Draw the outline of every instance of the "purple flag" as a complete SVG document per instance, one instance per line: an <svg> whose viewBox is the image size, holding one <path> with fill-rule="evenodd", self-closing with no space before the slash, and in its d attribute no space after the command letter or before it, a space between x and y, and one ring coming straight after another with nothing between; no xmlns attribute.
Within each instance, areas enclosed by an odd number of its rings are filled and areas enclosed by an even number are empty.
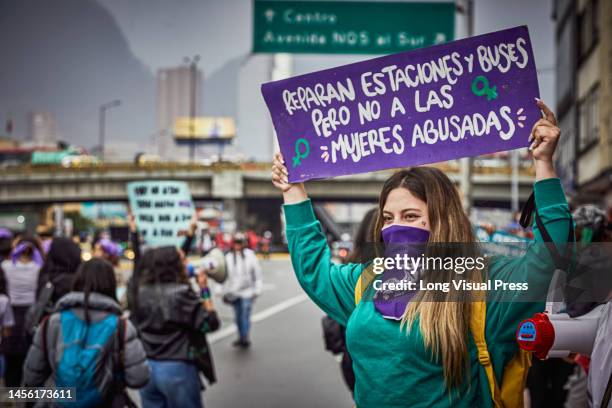
<svg viewBox="0 0 612 408"><path fill-rule="evenodd" d="M542 116L534 100L539 94L535 63L527 27L523 26L430 47L391 55L268 83L262 85L262 93L270 112L291 182L424 164L526 147L532 126Z"/></svg>

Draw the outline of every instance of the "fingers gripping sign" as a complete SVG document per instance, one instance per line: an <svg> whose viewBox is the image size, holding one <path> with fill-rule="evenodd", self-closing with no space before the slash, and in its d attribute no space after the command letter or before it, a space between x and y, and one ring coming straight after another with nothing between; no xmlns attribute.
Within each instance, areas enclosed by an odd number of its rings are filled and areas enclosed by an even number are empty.
<svg viewBox="0 0 612 408"><path fill-rule="evenodd" d="M297 203L307 199L307 195L303 185L303 183L289 183L288 176L288 171L286 167L284 159L280 153L276 153L274 157L271 174L272 176L272 184L283 193L285 204ZM301 156L305 157L304 153L307 157L308 152L301 150Z"/></svg>
<svg viewBox="0 0 612 408"><path fill-rule="evenodd" d="M560 130L557 126L557 121L554 114L550 109L543 101L536 99L537 105L541 109L543 117L534 124L529 140L531 144L529 148L532 152L534 159L541 161L552 161L554 152L560 136Z"/></svg>
<svg viewBox="0 0 612 408"><path fill-rule="evenodd" d="M272 179L273 185L279 189L284 192L291 188L291 184L288 183L288 172L283 159L280 153L276 153L274 159L272 167Z"/></svg>

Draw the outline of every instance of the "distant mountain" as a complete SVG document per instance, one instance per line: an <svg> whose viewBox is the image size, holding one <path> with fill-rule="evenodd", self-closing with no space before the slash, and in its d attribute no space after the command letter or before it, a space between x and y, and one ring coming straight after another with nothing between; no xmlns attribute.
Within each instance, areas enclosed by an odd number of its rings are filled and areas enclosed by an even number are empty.
<svg viewBox="0 0 612 408"><path fill-rule="evenodd" d="M59 137L90 148L98 143L98 109L101 104L119 98L123 104L107 112L107 141L109 145L115 140L146 143L154 130L155 96L155 80L151 71L132 54L122 32L108 11L93 0L0 0L0 120L2 127L10 112L15 123L14 135L23 137L27 134L26 118L29 111L45 111L53 113L57 120Z"/></svg>

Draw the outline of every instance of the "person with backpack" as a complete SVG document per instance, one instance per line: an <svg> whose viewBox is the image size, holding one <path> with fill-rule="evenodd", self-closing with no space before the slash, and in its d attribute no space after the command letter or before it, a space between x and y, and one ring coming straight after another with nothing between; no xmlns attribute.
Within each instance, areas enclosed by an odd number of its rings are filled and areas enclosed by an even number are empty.
<svg viewBox="0 0 612 408"><path fill-rule="evenodd" d="M6 276L9 296L14 315L15 324L10 335L3 340L3 350L6 361L6 387L19 387L21 382L23 371L23 363L30 345L30 340L26 330L26 319L28 310L35 302L39 272L44 260L38 240L33 237L25 236L18 239L15 246L12 250L9 259L6 259L0 264Z"/></svg>
<svg viewBox="0 0 612 408"><path fill-rule="evenodd" d="M250 322L252 306L255 298L261 294L262 286L262 276L260 264L254 251L248 247L248 241L246 235L242 233L236 233L233 237L230 251L226 255L227 276L228 278L224 285L223 291L224 295L223 297L224 301L232 306L234 310L236 323L238 330L239 338L233 342L233 347L249 348L251 344L249 336L250 330Z"/></svg>
<svg viewBox="0 0 612 408"><path fill-rule="evenodd" d="M386 301L381 291L361 302L362 294L372 294L372 274L370 265L357 263L340 265L331 262L330 250L302 183L289 184L287 168L281 155L277 153L272 168L272 183L283 193L287 240L294 270L301 285L314 302L335 320L346 326L346 339L356 377L354 399L359 408L376 407L521 407L528 356L519 350L515 336L519 322L544 309L544 300L525 302L520 291L509 291L503 294L507 301L499 303L490 292L485 300L481 291L406 291L394 302ZM462 208L460 196L452 182L441 170L431 167L414 167L394 173L383 185L372 241L385 244L385 252L400 243L405 249L410 244L420 250L436 243L465 243L454 252L473 258L478 254L477 239L469 219ZM534 187L537 224L544 226L556 246L566 247L571 231L572 219L560 182L555 173L552 159L560 134L554 115L541 100L536 103L545 116L534 124L530 137L536 175ZM489 258L481 270L474 268L460 276L452 269L436 269L434 274L423 277L450 284L455 278L463 278L474 284L497 279L507 282L528 282L529 287L547 287L556 269L544 244L541 228L536 225L534 229L536 242L528 248L528 254L519 258L499 257ZM421 278L415 273L415 282Z"/></svg>
<svg viewBox="0 0 612 408"><path fill-rule="evenodd" d="M206 338L207 333L217 330L220 324L211 298L206 275L202 272L197 277L200 290L199 296L193 291L187 275L185 258L182 251L172 246L149 249L142 257L137 267L132 285L136 289L129 300L132 321L136 323L144 345L148 363L151 369L151 380L140 392L143 407L189 408L202 406L201 392L204 388L198 372L202 372L210 384L216 382L216 377L211 353Z"/></svg>
<svg viewBox="0 0 612 408"><path fill-rule="evenodd" d="M33 343L25 359L23 385L27 387L39 387L47 385L49 379L53 387L74 387L77 402L66 401L66 406L79 407L117 407L132 406L124 387L141 388L148 382L150 375L143 346L132 323L121 317L122 311L116 299L116 280L113 266L105 260L94 258L82 264L78 269L74 278L72 290L57 301L54 313L44 319L36 331Z"/></svg>

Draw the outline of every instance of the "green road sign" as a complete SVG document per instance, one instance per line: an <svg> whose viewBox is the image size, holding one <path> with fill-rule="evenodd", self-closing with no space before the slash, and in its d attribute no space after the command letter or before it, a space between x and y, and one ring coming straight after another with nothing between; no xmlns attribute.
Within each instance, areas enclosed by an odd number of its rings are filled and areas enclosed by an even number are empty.
<svg viewBox="0 0 612 408"><path fill-rule="evenodd" d="M437 44L453 40L455 3L422 3L335 1L296 1L254 0L254 13L253 53L303 53L388 54Z"/></svg>

